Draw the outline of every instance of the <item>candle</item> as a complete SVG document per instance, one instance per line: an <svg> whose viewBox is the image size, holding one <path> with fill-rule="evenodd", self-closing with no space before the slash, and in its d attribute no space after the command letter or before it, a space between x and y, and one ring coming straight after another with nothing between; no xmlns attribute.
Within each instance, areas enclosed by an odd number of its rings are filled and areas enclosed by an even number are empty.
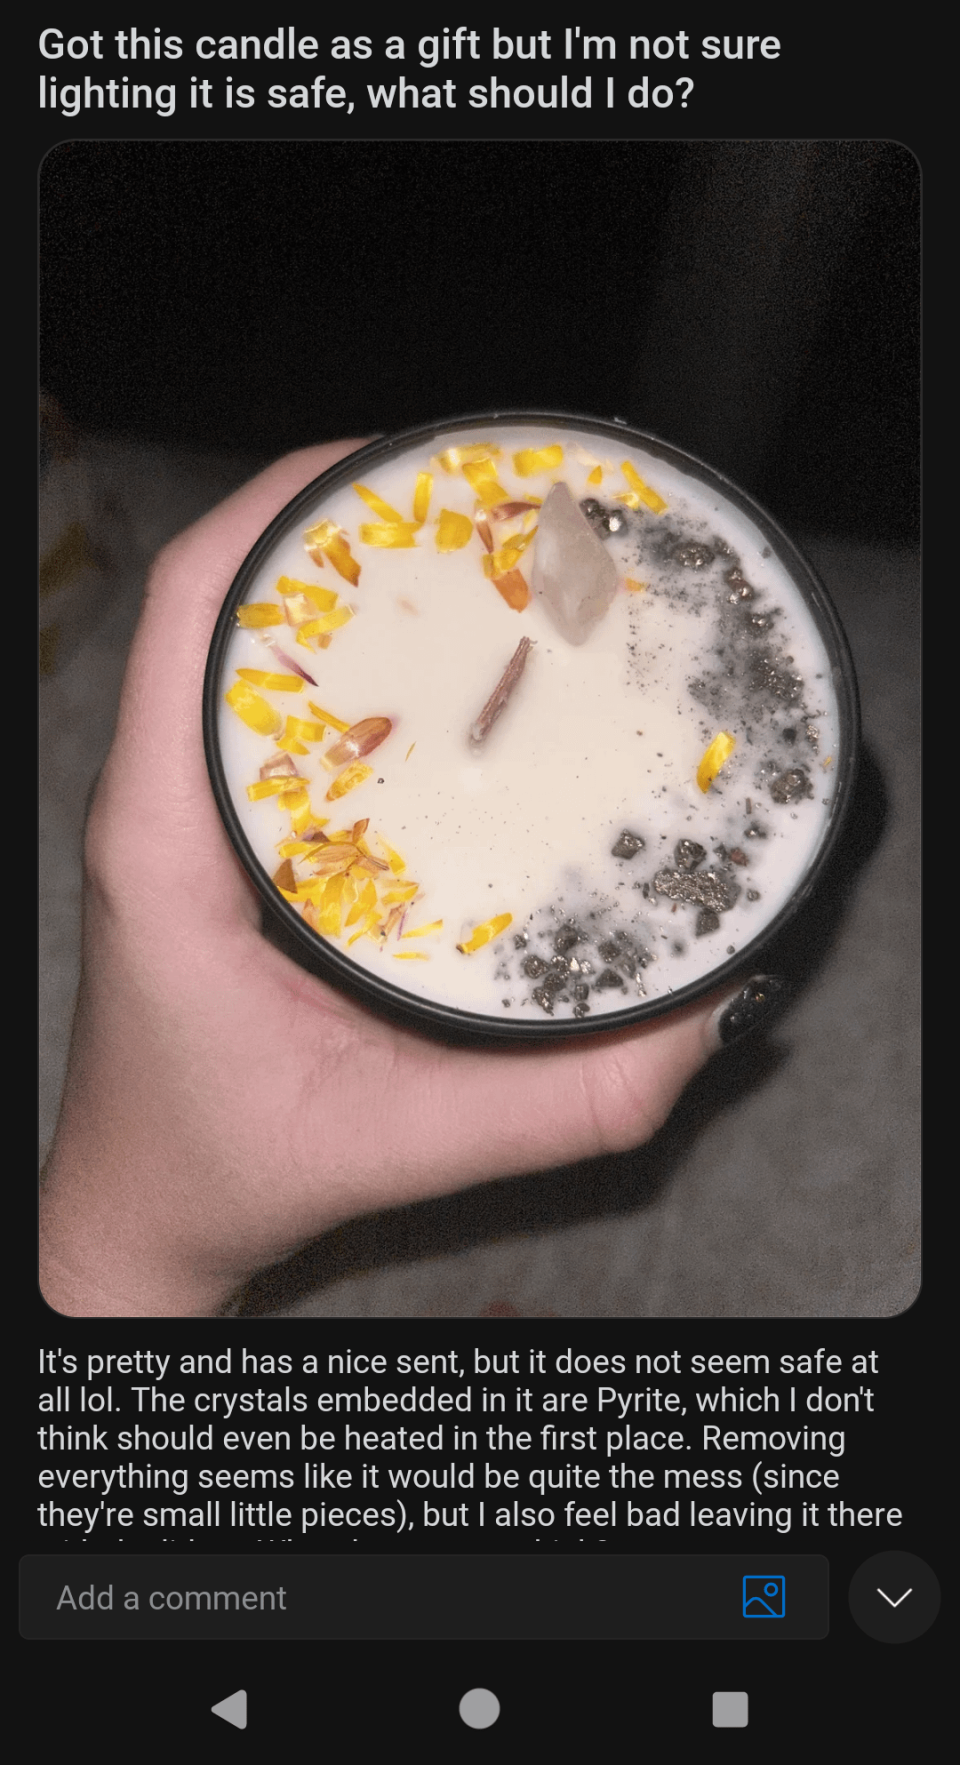
<svg viewBox="0 0 960 1765"><path fill-rule="evenodd" d="M207 743L215 790L234 843L258 885L328 976L430 1027L540 1036L621 1025L686 999L755 960L756 947L808 891L849 797L856 727L855 690L843 639L825 596L791 545L745 495L679 451L623 427L565 417L480 418L375 444L323 476L279 517L240 572L220 619L207 674Z"/></svg>

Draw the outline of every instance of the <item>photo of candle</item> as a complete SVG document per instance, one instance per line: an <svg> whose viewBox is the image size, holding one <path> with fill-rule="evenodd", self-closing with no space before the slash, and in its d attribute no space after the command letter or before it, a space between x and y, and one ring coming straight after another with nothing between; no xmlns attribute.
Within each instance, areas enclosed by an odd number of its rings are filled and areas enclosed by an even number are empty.
<svg viewBox="0 0 960 1765"><path fill-rule="evenodd" d="M856 687L844 637L825 593L791 542L746 495L698 460L616 422L526 413L464 419L373 443L306 489L265 534L238 574L219 621L206 674L205 735L213 788L235 847L272 911L285 921L309 964L374 1005L436 1032L525 1039L620 1027L667 1010L741 971L809 893L840 828L852 787L857 747Z"/></svg>

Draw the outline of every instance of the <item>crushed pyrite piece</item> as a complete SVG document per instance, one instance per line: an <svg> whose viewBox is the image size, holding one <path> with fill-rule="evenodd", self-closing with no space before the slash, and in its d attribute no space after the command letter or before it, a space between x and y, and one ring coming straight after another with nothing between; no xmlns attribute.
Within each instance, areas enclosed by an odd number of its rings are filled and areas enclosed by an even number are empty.
<svg viewBox="0 0 960 1765"><path fill-rule="evenodd" d="M554 950L557 956L564 957L570 950L583 941L583 935L576 926L568 924L559 928L554 937Z"/></svg>
<svg viewBox="0 0 960 1765"><path fill-rule="evenodd" d="M664 869L656 874L653 884L658 892L677 902L696 905L722 913L732 907L740 893L740 888L730 877L714 869L691 872Z"/></svg>
<svg viewBox="0 0 960 1765"><path fill-rule="evenodd" d="M715 910L704 907L698 912L695 924L695 935L699 937L718 930L720 926L720 920L719 915Z"/></svg>
<svg viewBox="0 0 960 1765"><path fill-rule="evenodd" d="M749 684L754 691L767 693L787 703L797 703L802 696L803 684L801 676L789 673L785 668L779 667L772 653L765 648L752 659L749 670Z"/></svg>
<svg viewBox="0 0 960 1765"><path fill-rule="evenodd" d="M673 546L670 554L674 560L684 567L698 569L703 568L713 562L715 552L709 547L699 542L682 540Z"/></svg>
<svg viewBox="0 0 960 1765"><path fill-rule="evenodd" d="M603 540L613 534L621 532L626 528L628 518L625 510L615 505L604 505L597 498L587 497L580 501L579 508L595 533Z"/></svg>
<svg viewBox="0 0 960 1765"><path fill-rule="evenodd" d="M553 485L541 508L533 554L531 585L534 594L541 595L558 630L572 645L582 644L608 611L617 591L618 579L616 564L563 483Z"/></svg>
<svg viewBox="0 0 960 1765"><path fill-rule="evenodd" d="M595 983L596 988L605 990L614 987L624 989L623 977L613 969L608 967L601 972Z"/></svg>
<svg viewBox="0 0 960 1765"><path fill-rule="evenodd" d="M733 591L729 597L731 602L745 601L754 598L755 592L740 568L737 566L733 566L725 572L725 581Z"/></svg>
<svg viewBox="0 0 960 1765"><path fill-rule="evenodd" d="M535 955L529 955L522 963L522 971L528 978L537 979L546 972L546 963L540 958Z"/></svg>
<svg viewBox="0 0 960 1765"><path fill-rule="evenodd" d="M703 846L685 837L676 843L674 854L675 866L679 871L688 872L694 870L706 856L706 851Z"/></svg>
<svg viewBox="0 0 960 1765"><path fill-rule="evenodd" d="M628 830L624 829L611 849L611 855L625 859L631 859L644 848L645 843L642 837Z"/></svg>
<svg viewBox="0 0 960 1765"><path fill-rule="evenodd" d="M787 770L770 782L770 793L776 802L784 804L796 802L813 795L813 786L808 774L803 768L798 767Z"/></svg>

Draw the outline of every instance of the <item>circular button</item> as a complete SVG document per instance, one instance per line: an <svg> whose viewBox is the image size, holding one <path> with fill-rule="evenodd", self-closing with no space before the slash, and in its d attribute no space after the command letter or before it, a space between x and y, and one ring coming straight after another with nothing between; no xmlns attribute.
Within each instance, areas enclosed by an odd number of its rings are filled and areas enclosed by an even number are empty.
<svg viewBox="0 0 960 1765"><path fill-rule="evenodd" d="M918 1638L932 1625L938 1615L941 1595L937 1577L927 1563L910 1552L890 1551L871 1556L857 1569L850 1584L849 1601L853 1617L863 1631L876 1640L888 1643L904 1643Z"/></svg>
<svg viewBox="0 0 960 1765"><path fill-rule="evenodd" d="M461 1718L467 1726L476 1729L484 1729L493 1725L498 1719L500 1712L499 1700L491 1691L481 1688L473 1688L460 1699L459 1710Z"/></svg>

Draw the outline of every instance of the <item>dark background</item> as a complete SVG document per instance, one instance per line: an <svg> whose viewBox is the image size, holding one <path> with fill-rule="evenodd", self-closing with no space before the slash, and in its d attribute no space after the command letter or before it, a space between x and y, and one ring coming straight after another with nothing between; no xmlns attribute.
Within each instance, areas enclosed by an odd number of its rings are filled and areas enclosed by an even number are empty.
<svg viewBox="0 0 960 1765"><path fill-rule="evenodd" d="M893 142L204 142L73 141L54 148L41 167L41 383L82 426L101 433L272 456L294 445L397 428L480 409L530 407L626 417L718 465L795 530L894 543L915 537L918 523L919 168L907 149Z"/></svg>

